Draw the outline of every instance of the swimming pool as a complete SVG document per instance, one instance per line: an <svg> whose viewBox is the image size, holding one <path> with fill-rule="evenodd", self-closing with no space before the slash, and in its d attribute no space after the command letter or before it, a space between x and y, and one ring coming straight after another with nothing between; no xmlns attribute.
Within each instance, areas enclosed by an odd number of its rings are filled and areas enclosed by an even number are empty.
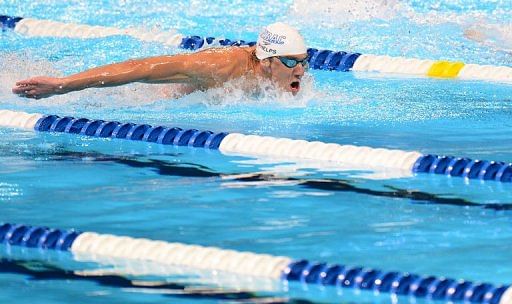
<svg viewBox="0 0 512 304"><path fill-rule="evenodd" d="M333 168L321 163L225 155L210 150L45 133L2 128L0 197L2 202L1 221L114 234L361 266L501 284L512 282L512 273L507 267L511 238L508 183L484 182L424 174L405 176L392 170L384 180L371 172ZM37 101L24 100L9 93L14 81L36 74L77 72L85 68L130 58L184 51L123 36L96 39L26 38L5 30L1 40L1 109L53 114L262 135L470 157L474 159L512 161L508 140L511 88L508 84L348 72L311 71L311 84L297 100L271 94L260 98L214 90L177 99L162 98L155 86L134 85L121 88L84 91ZM505 1L463 1L448 5L433 1L374 4L365 7L356 2L338 4L322 1L313 9L304 1L286 2L227 2L179 1L169 4L157 0L145 5L122 2L58 3L50 2L28 4L5 2L1 14L95 25L165 30L174 29L185 34L255 40L258 29L271 21L284 20L300 28L311 47L415 58L457 60L476 64L511 65L512 55L465 39L461 32L473 19L483 17L490 24L506 24L512 5ZM214 275L207 271L93 257L82 258L63 253L23 249L2 245L1 280L6 287L0 294L0 299L52 303L74 299L78 302L201 302L238 301L387 302L397 300L385 294L294 284L288 285L228 274Z"/></svg>

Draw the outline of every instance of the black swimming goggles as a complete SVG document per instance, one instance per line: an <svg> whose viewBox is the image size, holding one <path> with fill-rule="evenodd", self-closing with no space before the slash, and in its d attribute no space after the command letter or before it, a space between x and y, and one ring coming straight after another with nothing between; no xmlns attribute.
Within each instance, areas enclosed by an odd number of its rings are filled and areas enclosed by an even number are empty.
<svg viewBox="0 0 512 304"><path fill-rule="evenodd" d="M309 61L308 63L309 56L301 60L290 58L278 56L276 56L285 66L289 68L293 68L297 66L299 63L306 69L309 67Z"/></svg>

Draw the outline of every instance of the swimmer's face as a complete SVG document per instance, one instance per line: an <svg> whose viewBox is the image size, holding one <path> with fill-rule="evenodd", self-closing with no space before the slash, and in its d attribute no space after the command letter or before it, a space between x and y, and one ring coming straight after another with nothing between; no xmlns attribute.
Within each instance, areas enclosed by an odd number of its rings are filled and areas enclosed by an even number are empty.
<svg viewBox="0 0 512 304"><path fill-rule="evenodd" d="M301 80L305 72L308 67L307 62L307 54L302 54L300 55L295 55L275 57L269 58L270 70L270 75L271 79L277 86L285 91L290 92L295 96L301 90Z"/></svg>

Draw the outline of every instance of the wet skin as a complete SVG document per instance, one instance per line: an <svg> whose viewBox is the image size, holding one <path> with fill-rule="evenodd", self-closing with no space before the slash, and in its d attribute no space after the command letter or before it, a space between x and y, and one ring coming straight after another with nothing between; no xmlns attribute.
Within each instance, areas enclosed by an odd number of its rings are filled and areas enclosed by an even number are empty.
<svg viewBox="0 0 512 304"><path fill-rule="evenodd" d="M282 63L278 58L270 57L271 65L271 80L281 89L285 91L290 92L295 96L299 92L301 88L301 80L304 75L305 71L305 67L299 63L294 68L289 68ZM304 60L307 56L307 54L299 54L301 55L289 56L283 56L291 59Z"/></svg>
<svg viewBox="0 0 512 304"><path fill-rule="evenodd" d="M293 68L289 68L276 58L269 58L261 60L256 59L254 55L255 47L227 47L225 48L214 48L194 53L168 56L162 56L130 60L98 67L82 72L64 77L39 76L16 82L12 92L23 97L38 99L94 87L109 87L122 85L134 82L151 83L180 83L189 85L191 89L189 93L198 90L204 90L222 86L225 82L239 78L244 77L244 81L240 88L249 92L257 90L259 82L263 80L270 80L277 88L296 95L300 90L300 83L305 71L303 66L299 64ZM304 59L308 54L293 54L285 57L296 59Z"/></svg>

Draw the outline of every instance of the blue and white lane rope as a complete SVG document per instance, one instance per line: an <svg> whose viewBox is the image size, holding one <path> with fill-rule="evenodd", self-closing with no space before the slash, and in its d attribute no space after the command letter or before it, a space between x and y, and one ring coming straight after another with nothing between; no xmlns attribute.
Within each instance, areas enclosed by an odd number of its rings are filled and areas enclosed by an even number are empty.
<svg viewBox="0 0 512 304"><path fill-rule="evenodd" d="M144 41L153 42L157 42L169 45L174 45L178 46L181 42L184 36L173 30L166 32L153 32L141 29L123 29L111 27L83 25L84 24L67 23L18 17L4 16L0 15L0 24L3 28L13 30L20 34L32 37L56 37L79 38L99 38L118 35L126 35Z"/></svg>
<svg viewBox="0 0 512 304"><path fill-rule="evenodd" d="M354 71L404 74L442 78L454 78L468 80L483 80L507 83L512 83L512 67L470 64L440 60L427 60L411 58L396 57L327 50L319 50L312 48L308 49L310 67L314 69L337 71ZM254 45L256 42L247 42L242 40L218 39L213 37L185 36L173 30L166 32L157 32L138 29L121 29L112 27L96 26L17 17L5 16L0 16L0 26L4 29L11 29L22 35L36 37L98 38L116 35L127 35L143 41L162 43L168 45L194 50L216 46L237 45Z"/></svg>
<svg viewBox="0 0 512 304"><path fill-rule="evenodd" d="M321 262L313 262L306 260L294 260L287 257L259 254L177 243L86 232L54 229L5 223L0 225L0 242L7 245L67 251L78 254L88 254L116 258L145 261L189 267L198 269L222 271L241 275L296 281L306 284L312 284L350 288L435 300L493 304L512 304L512 287L508 285L497 286L487 283L481 283L431 276L423 276L406 272L388 272L370 268L341 265L331 265Z"/></svg>
<svg viewBox="0 0 512 304"><path fill-rule="evenodd" d="M31 114L6 110L0 110L0 127L6 127L30 129L42 132L57 132L104 138L113 138L147 142L167 145L186 146L200 148L216 149L225 154L233 154L247 156L258 156L327 161L369 168L391 168L416 173L428 173L482 180L492 180L500 182L512 182L512 164L503 162L479 160L449 156L442 156L430 154L425 154L415 151L407 151L319 142L315 141L296 140L266 136L248 135L236 133L202 131L194 129L183 129L175 127L153 126L146 124L124 123L113 121L85 119L87 118L61 117L55 115Z"/></svg>

